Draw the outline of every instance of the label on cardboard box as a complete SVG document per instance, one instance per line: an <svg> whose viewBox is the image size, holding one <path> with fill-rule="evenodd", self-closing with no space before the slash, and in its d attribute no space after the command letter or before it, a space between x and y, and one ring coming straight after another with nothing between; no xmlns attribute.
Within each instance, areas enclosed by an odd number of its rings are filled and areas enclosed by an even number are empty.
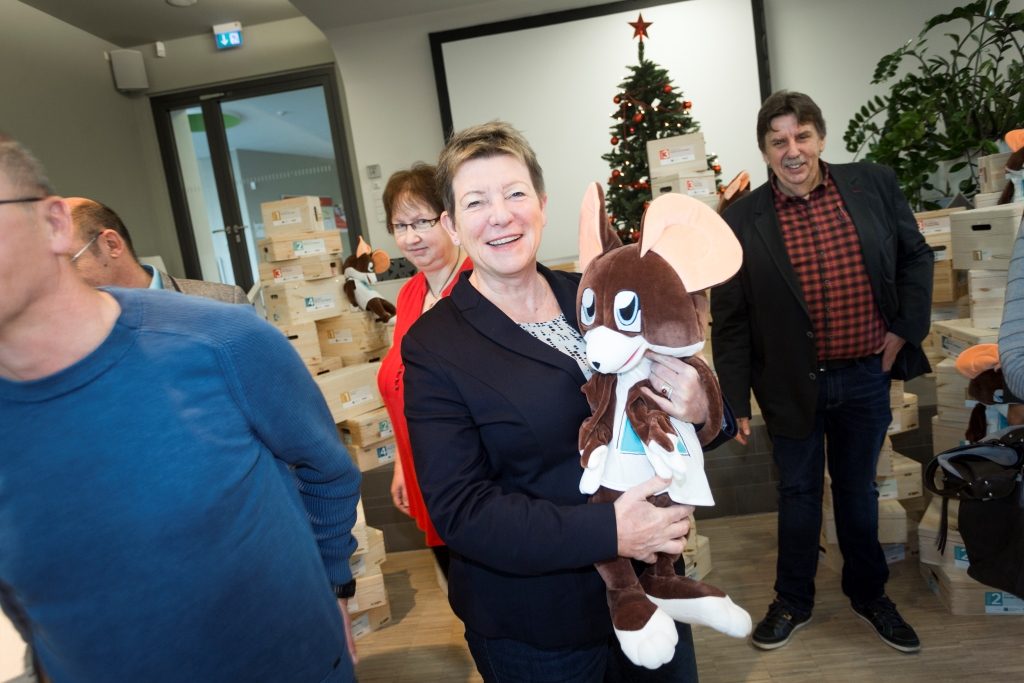
<svg viewBox="0 0 1024 683"><path fill-rule="evenodd" d="M342 408L346 409L373 399L373 393L371 388L363 387L351 392L345 392L340 395L340 400Z"/></svg>
<svg viewBox="0 0 1024 683"><path fill-rule="evenodd" d="M308 311L314 311L334 308L336 304L336 298L330 295L320 295L316 296L309 296L304 298L304 308Z"/></svg>
<svg viewBox="0 0 1024 683"><path fill-rule="evenodd" d="M953 550L954 564L957 568L966 569L971 565L965 547L960 545L954 545Z"/></svg>
<svg viewBox="0 0 1024 683"><path fill-rule="evenodd" d="M1024 614L1024 599L1019 598L1009 593L1000 591L985 591L985 614Z"/></svg>
<svg viewBox="0 0 1024 683"><path fill-rule="evenodd" d="M271 222L273 226L281 226L285 225L298 224L303 222L303 207L288 207L277 209L271 212Z"/></svg>
<svg viewBox="0 0 1024 683"><path fill-rule="evenodd" d="M353 334L351 329L343 329L339 330L333 329L328 329L326 332L327 339L329 344L347 344L353 342Z"/></svg>
<svg viewBox="0 0 1024 683"><path fill-rule="evenodd" d="M659 165L663 166L672 165L695 160L696 158L696 146L692 144L687 145L681 145L658 150L658 159Z"/></svg>
<svg viewBox="0 0 1024 683"><path fill-rule="evenodd" d="M293 250L295 257L319 254L323 254L327 252L326 247L325 240L321 238L313 239L293 240Z"/></svg>
<svg viewBox="0 0 1024 683"><path fill-rule="evenodd" d="M272 269L272 274L275 283L280 283L304 279L304 272L301 265L291 265Z"/></svg>
<svg viewBox="0 0 1024 683"><path fill-rule="evenodd" d="M684 185L685 193L690 196L706 196L712 193L706 181L702 179L687 178ZM712 186L714 182L712 179Z"/></svg>
<svg viewBox="0 0 1024 683"><path fill-rule="evenodd" d="M395 461L396 451L395 444L386 444L376 448L375 451L378 462L381 465Z"/></svg>

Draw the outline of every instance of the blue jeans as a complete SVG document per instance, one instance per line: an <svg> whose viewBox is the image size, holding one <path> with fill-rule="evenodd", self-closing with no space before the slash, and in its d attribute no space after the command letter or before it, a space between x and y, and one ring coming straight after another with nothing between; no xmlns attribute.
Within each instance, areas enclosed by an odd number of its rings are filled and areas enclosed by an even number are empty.
<svg viewBox="0 0 1024 683"><path fill-rule="evenodd" d="M875 480L878 455L891 419L889 400L889 374L882 372L880 356L870 356L847 367L823 372L818 375L819 393L814 428L810 435L802 439L772 436L773 458L779 472L778 555L775 589L778 595L796 611L810 614L813 608L822 510L826 438L828 446L827 464L832 481L832 495L839 546L844 559L842 590L854 604L861 604L881 596L888 577L888 568L878 540L878 496Z"/></svg>
<svg viewBox="0 0 1024 683"><path fill-rule="evenodd" d="M577 647L545 650L517 640L487 638L467 629L465 636L476 665L486 683L696 683L698 679L690 625L676 623L679 639L674 660L654 671L634 666L622 653L614 636L605 641Z"/></svg>

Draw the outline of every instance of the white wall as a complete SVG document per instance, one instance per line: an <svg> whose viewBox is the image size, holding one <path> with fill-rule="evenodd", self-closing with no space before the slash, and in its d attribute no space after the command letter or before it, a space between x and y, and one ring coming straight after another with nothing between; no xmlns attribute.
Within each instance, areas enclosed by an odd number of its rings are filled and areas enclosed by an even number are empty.
<svg viewBox="0 0 1024 683"><path fill-rule="evenodd" d="M382 215L377 218L383 181L370 181L364 172L368 164L381 164L383 177L418 160L434 162L443 143L428 37L429 33L508 19L513 5L521 15L539 12L537 3L505 2L341 28L321 27L332 45L346 87L355 165L359 170L359 189L368 213L371 243L397 256L398 252L384 228ZM917 35L928 18L964 3L954 0L860 0L853 2L836 0L765 0L772 88L798 89L811 95L822 107L829 129L825 159L837 162L849 161L852 155L845 151L842 137L851 115L871 96L881 91L869 84L877 60ZM701 27L719 37L720 50L729 50L733 34L728 26ZM731 133L756 148L755 120ZM687 88L687 74L669 70L679 87ZM529 93L529 79L546 79L546 73L530 73L521 87ZM651 29L650 51L658 44L657 23ZM702 68L716 69L716 56L711 53ZM731 86L729 74L722 73L721 86L725 91ZM628 27L623 26L624 41L629 39ZM1014 0L1011 6L1022 6L1022 0ZM502 64L494 64L496 78ZM706 130L710 122L700 121Z"/></svg>

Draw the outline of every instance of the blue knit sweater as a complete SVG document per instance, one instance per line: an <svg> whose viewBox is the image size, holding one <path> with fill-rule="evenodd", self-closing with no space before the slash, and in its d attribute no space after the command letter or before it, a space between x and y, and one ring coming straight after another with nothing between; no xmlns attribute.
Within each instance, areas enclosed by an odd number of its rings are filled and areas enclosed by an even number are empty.
<svg viewBox="0 0 1024 683"><path fill-rule="evenodd" d="M111 289L123 311L108 338L90 356L51 376L31 382L0 382L0 601L32 646L52 681L344 681L352 678L341 618L330 587L351 580L347 561L356 544L351 534L361 478L336 434L327 406L305 368L282 334L258 318L251 309L162 291Z"/></svg>

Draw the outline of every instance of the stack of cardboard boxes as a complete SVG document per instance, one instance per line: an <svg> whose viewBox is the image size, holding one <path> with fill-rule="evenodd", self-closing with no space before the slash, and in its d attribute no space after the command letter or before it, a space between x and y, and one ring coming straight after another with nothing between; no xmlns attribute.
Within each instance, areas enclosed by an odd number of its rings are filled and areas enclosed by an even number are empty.
<svg viewBox="0 0 1024 683"><path fill-rule="evenodd" d="M380 362L367 362L387 351L385 327L375 322L372 315L352 306L344 292L340 231L325 229L319 197L298 197L261 205L266 238L259 242L261 283L267 319L284 333L307 365L326 401L340 436L357 465L364 471L393 461L396 455L393 433L376 383ZM358 544L350 563L357 580L357 592L348 602L357 638L391 620L380 564L385 560L383 532L366 526L360 502L356 524L352 532Z"/></svg>
<svg viewBox="0 0 1024 683"><path fill-rule="evenodd" d="M676 193L686 195L705 202L712 208L717 208L719 199L717 191L716 173L708 168L703 135L701 132L647 141L647 151L651 190L653 197L666 193Z"/></svg>
<svg viewBox="0 0 1024 683"><path fill-rule="evenodd" d="M953 615L1024 615L1024 599L977 582L966 573L970 563L964 542L958 527L958 504L956 500L949 500L947 515L948 525L944 548L940 552L937 541L939 537L943 511L941 498L933 498L919 526L920 556L920 571L930 589Z"/></svg>

